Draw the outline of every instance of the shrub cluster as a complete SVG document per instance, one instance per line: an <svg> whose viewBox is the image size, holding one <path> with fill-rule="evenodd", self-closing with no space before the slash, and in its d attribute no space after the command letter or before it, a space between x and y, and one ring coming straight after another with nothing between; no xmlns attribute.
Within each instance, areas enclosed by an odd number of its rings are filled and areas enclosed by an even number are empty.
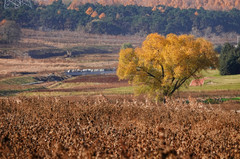
<svg viewBox="0 0 240 159"><path fill-rule="evenodd" d="M221 51L220 57L219 60L219 66L220 74L223 75L231 75L240 74L240 42L237 47L228 43L226 43L223 47Z"/></svg>
<svg viewBox="0 0 240 159"><path fill-rule="evenodd" d="M20 41L21 34L21 30L19 26L15 21L3 20L0 23L0 44L3 43L13 43L18 41L19 39Z"/></svg>

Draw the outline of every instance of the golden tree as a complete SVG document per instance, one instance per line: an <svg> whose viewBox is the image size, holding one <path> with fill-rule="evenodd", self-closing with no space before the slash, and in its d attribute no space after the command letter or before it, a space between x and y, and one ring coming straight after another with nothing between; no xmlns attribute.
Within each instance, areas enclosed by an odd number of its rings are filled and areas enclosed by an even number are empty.
<svg viewBox="0 0 240 159"><path fill-rule="evenodd" d="M218 59L217 55L211 43L202 38L196 38L192 35L182 35L178 36L174 34L170 34L165 37L155 33L147 36L146 40L143 43L141 48L135 48L137 49L129 48L120 50L119 62L117 72L119 79L128 79L130 83L131 83L137 86L135 92L139 94L142 93L147 93L156 97L159 98L159 97L170 96L178 89L189 79L192 77L196 77L203 69L207 69L210 67L216 67Z"/></svg>
<svg viewBox="0 0 240 159"><path fill-rule="evenodd" d="M156 11L157 9L157 7L155 5L152 9L152 11Z"/></svg>
<svg viewBox="0 0 240 159"><path fill-rule="evenodd" d="M80 3L78 0L73 0L70 4L67 9L70 10L74 10L79 11L78 5L79 7Z"/></svg>
<svg viewBox="0 0 240 159"><path fill-rule="evenodd" d="M102 19L106 17L106 14L105 13L101 13L99 16L99 19Z"/></svg>
<svg viewBox="0 0 240 159"><path fill-rule="evenodd" d="M96 16L97 18L98 14L95 10L91 15L91 17L95 18Z"/></svg>
<svg viewBox="0 0 240 159"><path fill-rule="evenodd" d="M94 12L92 8L93 7L89 7L86 11L85 13L89 15L90 15Z"/></svg>

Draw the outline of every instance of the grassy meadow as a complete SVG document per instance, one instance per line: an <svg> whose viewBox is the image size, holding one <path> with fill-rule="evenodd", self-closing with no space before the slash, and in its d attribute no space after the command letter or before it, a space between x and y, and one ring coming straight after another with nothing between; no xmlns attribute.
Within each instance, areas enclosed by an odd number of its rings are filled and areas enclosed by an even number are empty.
<svg viewBox="0 0 240 159"><path fill-rule="evenodd" d="M183 89L183 91L211 91L220 90L218 91L225 90L240 90L240 75L231 75L221 76L218 70L208 70L202 72L202 76L206 78L206 79L203 85L202 86L198 86L190 87L186 89Z"/></svg>

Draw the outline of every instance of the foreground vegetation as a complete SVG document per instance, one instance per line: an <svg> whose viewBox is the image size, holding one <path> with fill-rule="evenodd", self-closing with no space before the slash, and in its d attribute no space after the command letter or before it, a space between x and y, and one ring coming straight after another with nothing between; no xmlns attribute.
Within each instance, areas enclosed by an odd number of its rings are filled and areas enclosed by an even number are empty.
<svg viewBox="0 0 240 159"><path fill-rule="evenodd" d="M184 158L188 157L199 158L240 158L240 114L233 112L229 112L211 107L211 105L203 105L190 98L187 103L183 100L169 100L165 105L157 104L143 98L138 100L129 96L117 97L93 96L89 97L65 98L56 97L54 98L35 97L27 98L23 97L15 98L0 98L0 158L7 158L68 158L104 158L108 157L113 158L154 158L177 157Z"/></svg>

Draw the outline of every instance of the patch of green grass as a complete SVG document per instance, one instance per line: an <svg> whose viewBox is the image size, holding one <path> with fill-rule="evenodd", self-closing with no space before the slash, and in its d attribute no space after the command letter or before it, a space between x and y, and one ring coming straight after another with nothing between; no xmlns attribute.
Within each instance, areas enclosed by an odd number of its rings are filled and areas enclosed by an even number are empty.
<svg viewBox="0 0 240 159"><path fill-rule="evenodd" d="M16 94L17 93L22 92L19 90L0 90L0 96L12 96Z"/></svg>
<svg viewBox="0 0 240 159"><path fill-rule="evenodd" d="M18 95L21 96L25 96L29 97L34 96L43 96L48 97L52 96L50 97L59 96L70 96L85 95L93 95L98 93L95 92L24 92Z"/></svg>
<svg viewBox="0 0 240 159"><path fill-rule="evenodd" d="M66 50L70 50L74 56L77 55L86 54L101 53L110 53L114 51L115 49L116 51L115 47L107 45L89 45L87 46L82 46L74 47L69 49L65 48Z"/></svg>
<svg viewBox="0 0 240 159"><path fill-rule="evenodd" d="M56 83L48 87L48 88L53 89L69 89L78 87L83 86L90 86L99 85L99 83L91 83L83 82L69 83L57 82L59 83Z"/></svg>
<svg viewBox="0 0 240 159"><path fill-rule="evenodd" d="M223 102L220 98L209 98L203 101L202 102L206 104L219 104Z"/></svg>
<svg viewBox="0 0 240 159"><path fill-rule="evenodd" d="M221 85L221 84L216 85L218 84L214 85L206 85L206 84L202 86L193 86L186 88L181 88L180 91L208 91L223 90L239 90L240 88L240 83L236 84L237 83L233 84L225 84Z"/></svg>
<svg viewBox="0 0 240 159"><path fill-rule="evenodd" d="M17 77L5 79L0 81L0 86L1 84L14 85L21 85L29 83L36 82L36 80L32 77L26 76L28 77Z"/></svg>
<svg viewBox="0 0 240 159"><path fill-rule="evenodd" d="M240 90L240 75L232 75L222 76L220 75L218 70L210 70L206 71L203 71L202 73L203 77L209 77L205 80L204 85L200 86L193 86L186 88L183 87L179 90L184 91L207 91L224 90Z"/></svg>
<svg viewBox="0 0 240 159"><path fill-rule="evenodd" d="M203 100L205 101L200 101L207 104L218 104L228 101L240 101L240 97L236 97L234 98L210 98Z"/></svg>
<svg viewBox="0 0 240 159"><path fill-rule="evenodd" d="M102 92L104 93L107 94L130 94L134 93L134 87L132 86L128 86L130 87L122 87L114 88L106 89Z"/></svg>
<svg viewBox="0 0 240 159"><path fill-rule="evenodd" d="M231 100L238 101L240 101L240 97L237 97L233 98L221 98L221 99L223 102Z"/></svg>
<svg viewBox="0 0 240 159"><path fill-rule="evenodd" d="M43 87L39 87L41 88L31 88L20 90L0 90L0 96L14 96L19 93L27 92L39 89L43 89Z"/></svg>
<svg viewBox="0 0 240 159"><path fill-rule="evenodd" d="M221 76L219 72L219 70L215 69L214 70L210 69L206 70L205 70L201 72L202 76L205 77L217 77Z"/></svg>
<svg viewBox="0 0 240 159"><path fill-rule="evenodd" d="M15 95L20 93L27 92L40 89L44 89L43 88L42 86L37 86L33 85L29 86L24 86L24 84L32 83L37 81L32 77L28 76L23 76L21 77L13 77L4 79L0 81L0 88L3 88L1 89L0 90L0 96L15 96Z"/></svg>

